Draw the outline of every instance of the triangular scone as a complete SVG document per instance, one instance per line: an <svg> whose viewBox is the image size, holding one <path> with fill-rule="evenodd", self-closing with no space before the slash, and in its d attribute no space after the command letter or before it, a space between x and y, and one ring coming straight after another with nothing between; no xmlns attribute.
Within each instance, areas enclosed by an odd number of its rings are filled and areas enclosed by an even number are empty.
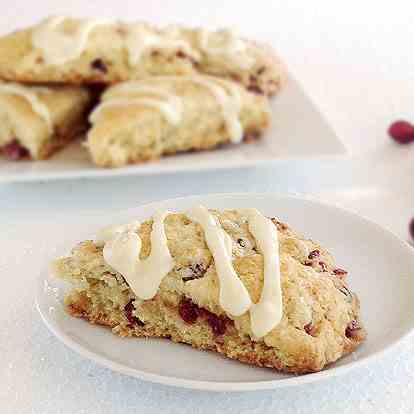
<svg viewBox="0 0 414 414"><path fill-rule="evenodd" d="M87 126L87 113L91 106L94 94L87 88L83 87L55 86L29 86L12 83L0 83L0 153L10 159L15 160L29 157L36 160L48 158L54 152L76 137L80 132L85 130Z"/></svg>
<svg viewBox="0 0 414 414"><path fill-rule="evenodd" d="M188 151L193 151L209 149L231 142L235 143L256 138L270 125L270 110L267 98L250 92L235 82L214 77L197 75L198 76L162 77L152 77L145 80L121 83L108 88L102 96L100 105L95 109L90 118L92 126L88 134L88 146L93 162L100 166L116 167L158 158L165 155Z"/></svg>
<svg viewBox="0 0 414 414"><path fill-rule="evenodd" d="M271 259L250 231L252 220L245 210L218 211L206 210L212 216L214 233L224 237L236 278L253 303L249 310L236 317L224 311L221 296L232 292L222 292L212 252L206 244L206 231L211 231L211 227L204 228L188 214L165 213L141 224L135 223L110 229L113 239L105 244L105 260L102 241L85 241L77 246L69 257L58 259L53 265L55 275L71 283L74 287L64 300L70 314L112 328L113 333L123 336L162 337L189 344L196 348L215 351L242 362L287 372L302 373L317 371L355 349L365 338L366 334L360 320L358 298L349 289L345 281L346 272L338 268L326 250L311 240L306 240L275 219L265 221L261 231L273 233L276 228L280 255L280 267L269 274L275 278L280 270L282 316L272 329L260 337L254 335L259 325L266 326L267 320L253 322L251 310L263 295L264 261ZM150 275L152 283L164 271L171 269L165 276L161 275L161 284L153 291L143 289L154 262L129 282L143 298L138 298L123 275L106 263L126 254L127 250L116 253L110 250L119 242L138 240L137 233L143 244L137 260L143 263L153 250L162 257L169 252L172 262L163 258L160 262L159 271ZM163 233L166 238L168 251L158 242ZM234 301L232 305L242 305L242 299ZM129 259L125 258L120 262L123 267ZM209 234L209 244L215 234ZM241 289L240 298L245 294Z"/></svg>
<svg viewBox="0 0 414 414"><path fill-rule="evenodd" d="M59 17L52 17L29 29L18 31L0 38L0 77L9 81L28 82L61 82L74 84L87 83L111 83L160 75L177 75L202 73L216 75L237 80L253 91L270 95L279 90L285 78L285 69L270 47L243 40L228 30L211 31L175 26L160 29L145 23L124 23L101 19L78 19Z"/></svg>

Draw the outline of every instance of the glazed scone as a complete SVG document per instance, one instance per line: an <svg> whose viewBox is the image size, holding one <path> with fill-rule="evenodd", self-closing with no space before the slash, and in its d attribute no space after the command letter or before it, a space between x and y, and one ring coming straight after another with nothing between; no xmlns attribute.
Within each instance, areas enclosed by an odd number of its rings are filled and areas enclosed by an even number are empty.
<svg viewBox="0 0 414 414"><path fill-rule="evenodd" d="M28 86L12 83L0 83L0 153L10 159L15 160L28 157L34 160L46 159L52 154L78 135L81 131L86 129L87 121L87 112L90 107L94 95L86 88L81 87L35 86Z"/></svg>
<svg viewBox="0 0 414 414"><path fill-rule="evenodd" d="M64 299L67 311L74 316L112 328L113 333L125 337L163 337L201 349L215 351L242 362L292 373L304 373L317 371L356 349L365 339L366 333L360 320L359 302L356 295L350 291L345 280L347 272L336 267L333 259L325 249L311 240L306 240L276 219L267 219L254 209L218 211L197 207L183 213L159 212L151 219L142 223L135 222L102 230L95 241L84 241L74 248L70 256L56 260L51 267L55 275L71 284L72 288Z"/></svg>
<svg viewBox="0 0 414 414"><path fill-rule="evenodd" d="M210 74L237 80L256 93L273 94L279 90L285 78L285 69L270 47L253 42L243 40L228 30L209 31L178 26L171 26L161 29L145 23L124 23L101 19L77 19L61 17L52 17L33 27L10 34L0 38L0 78L20 82L53 82L77 84L92 83L111 83L144 78L149 76L172 75L186 75L200 73Z"/></svg>
<svg viewBox="0 0 414 414"><path fill-rule="evenodd" d="M116 167L158 158L162 156L186 151L210 149L229 142L237 143L245 139L257 138L270 125L270 111L267 97L249 92L235 82L208 76L195 75L175 77L154 77L139 81L132 81L115 85L107 89L101 98L101 102L90 116L91 128L87 137L87 143L93 162L100 166L109 167Z"/></svg>

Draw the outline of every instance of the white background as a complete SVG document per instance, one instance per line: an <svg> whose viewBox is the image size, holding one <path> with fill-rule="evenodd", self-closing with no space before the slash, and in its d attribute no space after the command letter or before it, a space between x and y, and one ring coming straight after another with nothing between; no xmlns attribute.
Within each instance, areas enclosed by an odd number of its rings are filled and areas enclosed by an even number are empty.
<svg viewBox="0 0 414 414"><path fill-rule="evenodd" d="M284 162L263 168L209 173L177 174L173 176L71 181L66 182L0 186L0 275L3 281L0 305L0 413L118 413L141 412L202 413L206 412L361 413L414 413L414 337L409 338L384 359L343 377L299 388L243 394L215 394L183 390L150 384L109 372L69 351L50 335L39 319L33 304L33 288L51 242L56 240L53 223L75 217L80 211L125 208L153 200L204 192L249 191L276 191L305 192L353 209L379 222L404 238L408 238L407 223L414 212L414 145L404 147L391 144L385 133L389 123L396 118L414 119L414 7L410 1L253 1L169 1L153 0L47 1L1 0L0 31L4 32L30 23L48 14L62 14L119 17L135 20L146 19L156 22L235 27L247 35L271 41L350 150L353 158L342 161L318 161Z"/></svg>

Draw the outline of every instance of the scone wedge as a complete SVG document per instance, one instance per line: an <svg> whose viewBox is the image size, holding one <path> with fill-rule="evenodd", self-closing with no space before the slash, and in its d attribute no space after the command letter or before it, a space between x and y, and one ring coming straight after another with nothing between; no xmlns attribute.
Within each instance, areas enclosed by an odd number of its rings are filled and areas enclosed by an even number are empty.
<svg viewBox="0 0 414 414"><path fill-rule="evenodd" d="M88 134L87 143L92 159L98 166L115 167L154 159L167 155L183 152L211 149L225 143L237 143L259 137L270 124L270 110L267 98L250 92L235 82L208 76L151 77L145 80L121 83L108 88L101 98L101 102L90 116L92 127Z"/></svg>
<svg viewBox="0 0 414 414"><path fill-rule="evenodd" d="M145 78L149 76L172 75L210 74L236 80L257 93L273 94L279 91L285 80L285 69L270 47L240 38L229 30L210 31L179 26L171 26L164 28L157 28L145 23L124 23L101 19L76 19L59 16L47 19L33 27L15 32L0 38L0 78L20 82L54 82L75 84L94 83L110 83Z"/></svg>
<svg viewBox="0 0 414 414"><path fill-rule="evenodd" d="M15 160L26 158L37 160L45 159L77 136L80 132L85 130L87 126L87 114L92 104L94 95L89 89L82 87L48 86L30 86L13 83L0 83L0 154L10 159Z"/></svg>
<svg viewBox="0 0 414 414"><path fill-rule="evenodd" d="M102 230L95 241L84 241L74 248L70 256L58 259L53 264L53 273L73 285L65 299L65 305L70 314L111 328L113 333L125 337L161 337L188 344L199 349L214 351L241 362L291 373L305 373L317 371L356 349L365 339L366 333L361 322L358 297L347 287L345 271L337 267L329 253L320 245L297 234L286 225L274 219L268 219L254 209L221 211L209 210L200 206L183 213L159 212L146 222L135 222Z"/></svg>

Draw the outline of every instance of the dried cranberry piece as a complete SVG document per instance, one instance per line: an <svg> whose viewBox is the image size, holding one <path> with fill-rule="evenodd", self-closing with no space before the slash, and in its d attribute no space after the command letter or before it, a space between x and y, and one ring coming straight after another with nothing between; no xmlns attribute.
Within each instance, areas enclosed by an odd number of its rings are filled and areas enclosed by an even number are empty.
<svg viewBox="0 0 414 414"><path fill-rule="evenodd" d="M180 50L176 52L176 56L180 58L185 58L188 56L182 51Z"/></svg>
<svg viewBox="0 0 414 414"><path fill-rule="evenodd" d="M98 58L91 62L91 67L94 69L99 71L103 73L107 73L108 69L107 70L107 65L104 63L102 59Z"/></svg>
<svg viewBox="0 0 414 414"><path fill-rule="evenodd" d="M360 329L361 329L357 320L352 320L347 327L345 331L345 333L346 337L350 338L354 338L358 336Z"/></svg>
<svg viewBox="0 0 414 414"><path fill-rule="evenodd" d="M315 258L320 256L320 251L318 250L314 250L310 252L308 256L308 259L313 260L311 259L315 259Z"/></svg>
<svg viewBox="0 0 414 414"><path fill-rule="evenodd" d="M332 271L333 273L334 274L339 277L343 277L349 273L345 270L340 268L336 268Z"/></svg>
<svg viewBox="0 0 414 414"><path fill-rule="evenodd" d="M187 323L192 324L196 322L199 317L205 319L212 330L213 334L217 336L223 335L226 331L226 326L229 320L229 319L224 316L218 316L207 310L199 307L189 299L183 298L180 303L178 310L179 314L183 320Z"/></svg>
<svg viewBox="0 0 414 414"><path fill-rule="evenodd" d="M307 261L304 262L304 265L307 266L311 266L314 264L312 262L307 260Z"/></svg>
<svg viewBox="0 0 414 414"><path fill-rule="evenodd" d="M131 299L124 308L125 315L128 320L132 326L133 325L144 326L144 323L138 318L134 315L133 316L133 312L135 308L133 304L134 299Z"/></svg>
<svg viewBox="0 0 414 414"><path fill-rule="evenodd" d="M223 335L226 331L226 320L224 317L220 317L210 312L208 312L207 318L207 322L211 328L213 332L214 335L218 336Z"/></svg>
<svg viewBox="0 0 414 414"><path fill-rule="evenodd" d="M313 324L312 322L311 322L304 326L304 329L307 334L312 336L316 336L316 328Z"/></svg>
<svg viewBox="0 0 414 414"><path fill-rule="evenodd" d="M26 157L29 155L29 151L19 143L19 141L15 139L9 143L4 146L3 145L0 149L2 153L7 157L12 160L18 160Z"/></svg>
<svg viewBox="0 0 414 414"><path fill-rule="evenodd" d="M264 94L263 90L256 84L252 84L247 87L247 88L249 91L257 94L262 95Z"/></svg>
<svg viewBox="0 0 414 414"><path fill-rule="evenodd" d="M327 268L326 264L322 261L319 261L319 264L321 268L322 272L327 272Z"/></svg>
<svg viewBox="0 0 414 414"><path fill-rule="evenodd" d="M190 300L185 298L183 299L182 299L179 305L178 311L180 316L186 323L191 324L195 323L197 321L199 314L199 307Z"/></svg>
<svg viewBox="0 0 414 414"><path fill-rule="evenodd" d="M392 139L401 144L406 144L410 142L414 141L414 125L406 121L401 120L393 123L388 129L388 133Z"/></svg>
<svg viewBox="0 0 414 414"><path fill-rule="evenodd" d="M279 231L284 231L288 229L288 226L286 224L279 221L275 218L271 218L271 220L276 226Z"/></svg>

